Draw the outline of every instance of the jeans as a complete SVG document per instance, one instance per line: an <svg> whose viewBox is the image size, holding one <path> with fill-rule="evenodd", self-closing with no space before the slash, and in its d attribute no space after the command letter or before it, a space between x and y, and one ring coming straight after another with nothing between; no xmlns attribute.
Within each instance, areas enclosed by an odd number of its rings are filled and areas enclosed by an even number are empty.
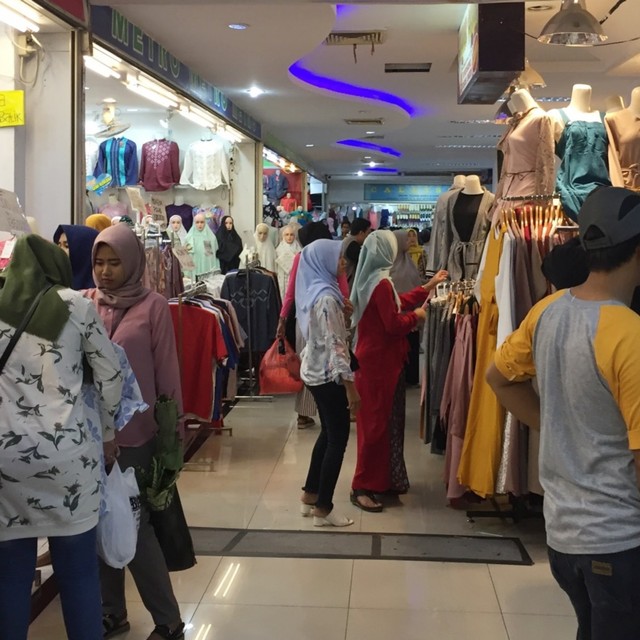
<svg viewBox="0 0 640 640"><path fill-rule="evenodd" d="M341 468L350 430L350 415L345 387L332 382L326 384L308 387L312 394L316 403L321 424L321 430L314 447L312 454L304 491L319 495L315 506L331 511L333 507L333 496Z"/></svg>
<svg viewBox="0 0 640 640"><path fill-rule="evenodd" d="M102 640L103 633L98 562L96 551L96 527L84 533L72 536L49 537L49 547L56 581L59 589L65 626L69 640ZM0 542L0 637L4 640L26 640L30 621L31 599L31 589L35 573L37 550L37 538L25 538Z"/></svg>
<svg viewBox="0 0 640 640"><path fill-rule="evenodd" d="M618 553L597 555L572 555L560 553L549 548L548 552L552 574L560 586L568 595L576 613L578 624L577 640L638 640L640 636L640 546L633 549Z"/></svg>

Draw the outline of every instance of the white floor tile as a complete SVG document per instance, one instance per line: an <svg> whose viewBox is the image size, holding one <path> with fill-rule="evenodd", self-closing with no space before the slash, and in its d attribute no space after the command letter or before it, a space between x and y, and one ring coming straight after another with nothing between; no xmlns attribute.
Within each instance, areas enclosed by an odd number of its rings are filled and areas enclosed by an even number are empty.
<svg viewBox="0 0 640 640"><path fill-rule="evenodd" d="M509 635L509 640L538 640L545 638L556 640L572 640L576 637L577 629L577 622L575 616L539 615L509 614L504 614L504 619Z"/></svg>

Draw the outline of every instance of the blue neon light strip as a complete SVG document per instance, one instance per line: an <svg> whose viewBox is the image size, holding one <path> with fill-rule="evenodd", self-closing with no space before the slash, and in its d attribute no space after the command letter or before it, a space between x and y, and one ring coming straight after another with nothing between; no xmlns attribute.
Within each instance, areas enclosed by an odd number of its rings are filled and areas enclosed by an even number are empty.
<svg viewBox="0 0 640 640"><path fill-rule="evenodd" d="M379 101L399 108L405 111L409 116L413 117L416 113L416 108L405 100L393 94L381 90L354 85L346 82L319 75L303 67L301 61L297 61L289 67L289 72L300 81L322 89L345 95L372 100Z"/></svg>
<svg viewBox="0 0 640 640"><path fill-rule="evenodd" d="M365 168L365 172L379 173L388 174L392 173L394 174L398 172L398 170L394 168L382 167L375 167L373 168Z"/></svg>
<svg viewBox="0 0 640 640"><path fill-rule="evenodd" d="M395 157L402 157L402 153L399 151L390 147L386 147L371 143L355 139L347 139L338 141L337 144L370 150Z"/></svg>

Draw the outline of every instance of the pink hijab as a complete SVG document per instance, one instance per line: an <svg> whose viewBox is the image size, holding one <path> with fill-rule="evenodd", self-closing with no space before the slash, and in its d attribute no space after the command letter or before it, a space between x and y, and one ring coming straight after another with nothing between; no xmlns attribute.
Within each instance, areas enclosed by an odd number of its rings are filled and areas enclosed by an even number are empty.
<svg viewBox="0 0 640 640"><path fill-rule="evenodd" d="M92 261L94 265L97 251L100 244L106 244L115 252L122 262L125 274L125 281L119 289L109 291L98 287L95 297L100 305L106 305L123 311L120 316L124 315L124 311L135 305L149 295L150 290L143 286L142 281L146 266L144 247L127 224L118 224L100 232L95 241L92 252ZM94 271L94 280L97 281Z"/></svg>

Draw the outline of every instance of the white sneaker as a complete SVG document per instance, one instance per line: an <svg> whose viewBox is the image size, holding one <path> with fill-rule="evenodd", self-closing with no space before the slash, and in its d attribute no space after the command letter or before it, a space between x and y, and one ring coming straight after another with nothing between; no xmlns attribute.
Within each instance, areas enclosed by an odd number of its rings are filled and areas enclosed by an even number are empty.
<svg viewBox="0 0 640 640"><path fill-rule="evenodd" d="M354 521L346 516L342 515L337 515L333 511L323 517L314 516L313 521L313 525L317 527L329 526L338 527L344 527L352 525Z"/></svg>

